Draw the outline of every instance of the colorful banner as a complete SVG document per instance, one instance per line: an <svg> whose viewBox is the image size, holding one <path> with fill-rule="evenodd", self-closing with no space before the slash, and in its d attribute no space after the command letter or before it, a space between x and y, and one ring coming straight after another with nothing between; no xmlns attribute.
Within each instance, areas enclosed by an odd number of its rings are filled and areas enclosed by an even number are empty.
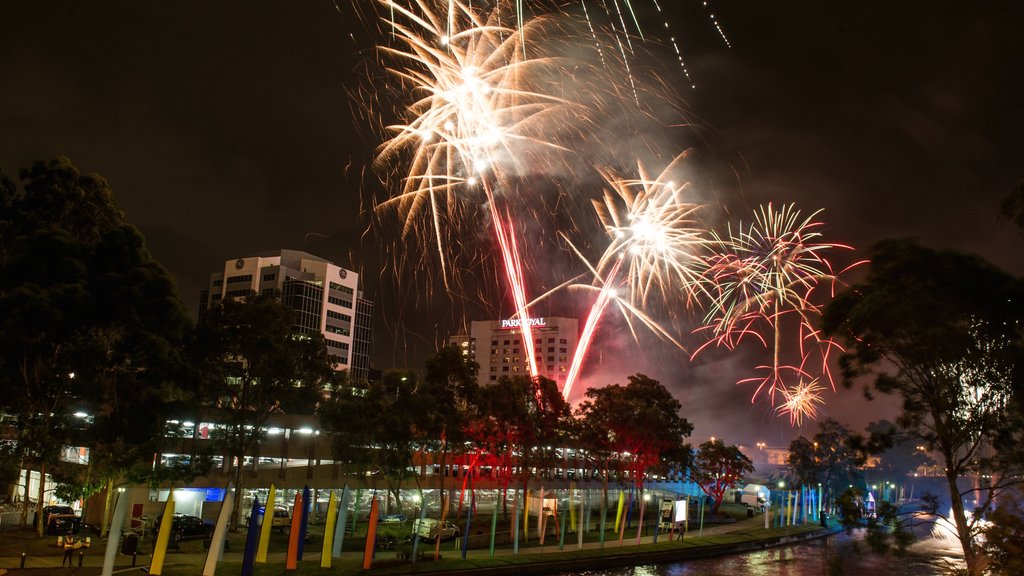
<svg viewBox="0 0 1024 576"><path fill-rule="evenodd" d="M276 489L273 483L271 484L263 515L263 522L261 527L260 538L255 558L255 563L266 563L269 546L270 536L272 528L276 501Z"/></svg>
<svg viewBox="0 0 1024 576"><path fill-rule="evenodd" d="M518 504L519 500L517 491L513 491L514 500L513 507L513 525L512 529L513 539L513 553L514 557L518 558L519 548L519 533L518 528L519 523Z"/></svg>
<svg viewBox="0 0 1024 576"><path fill-rule="evenodd" d="M303 505L302 493L296 492L295 499L292 511L291 522L289 530L289 541L286 559L286 570L293 570L297 569L298 551L299 547L298 545L301 529L301 512Z"/></svg>
<svg viewBox="0 0 1024 576"><path fill-rule="evenodd" d="M339 505L338 518L333 542L332 553L332 558L340 558L342 551L343 540L347 525L346 521L348 510L348 504L351 494L349 489L346 484L342 489L342 494Z"/></svg>
<svg viewBox="0 0 1024 576"><path fill-rule="evenodd" d="M111 523L108 534L108 539L106 548L101 576L112 576L113 570L120 541L124 519L127 513L129 499L126 493L119 490L117 494L117 498Z"/></svg>
<svg viewBox="0 0 1024 576"><path fill-rule="evenodd" d="M297 561L301 561L303 558L304 546L308 522L312 505L310 488L306 485L303 489L302 496L302 500L303 504L300 522L300 529L297 552Z"/></svg>
<svg viewBox="0 0 1024 576"><path fill-rule="evenodd" d="M175 506L173 492L173 488L169 494L161 519L161 523L157 538L154 547L149 573L155 575L161 575L172 528Z"/></svg>
<svg viewBox="0 0 1024 576"><path fill-rule="evenodd" d="M619 527L622 519L625 502L625 495L624 491L620 490L618 503L616 517L614 525L614 530L617 534L619 531Z"/></svg>
<svg viewBox="0 0 1024 576"><path fill-rule="evenodd" d="M446 521L449 504L449 499L447 493L443 493L442 498L442 509L438 532L435 539L435 561L441 558L440 551L441 535Z"/></svg>
<svg viewBox="0 0 1024 576"><path fill-rule="evenodd" d="M222 559L223 550L229 524L230 524L234 503L234 488L232 483L229 483L227 488L218 518L204 568L203 576L215 576L217 563Z"/></svg>
<svg viewBox="0 0 1024 576"><path fill-rule="evenodd" d="M329 499L321 553L321 568L332 568L332 546L334 538L334 531L336 530L337 510L336 493L332 489Z"/></svg>
<svg viewBox="0 0 1024 576"><path fill-rule="evenodd" d="M373 557L375 549L377 528L379 511L379 507L377 499L374 495L371 499L370 515L369 513L366 541L364 549L364 555L362 567L364 571L372 568Z"/></svg>
<svg viewBox="0 0 1024 576"><path fill-rule="evenodd" d="M414 523L413 532L412 561L414 564L417 560L418 552L418 548L420 540L420 529ZM425 522L427 506L421 489L420 492L420 503L419 526L424 526Z"/></svg>
<svg viewBox="0 0 1024 576"><path fill-rule="evenodd" d="M257 520L261 516L258 498L254 497L248 525L246 542L242 560L241 576L252 576L254 569L254 561L260 532ZM272 523L272 509L271 512L271 518L267 518L266 513L265 509L263 515L263 523Z"/></svg>
<svg viewBox="0 0 1024 576"><path fill-rule="evenodd" d="M491 527L490 548L490 557L494 559L495 551L495 546L496 532L498 513L498 507L497 502L493 510Z"/></svg>
<svg viewBox="0 0 1024 576"><path fill-rule="evenodd" d="M471 502L467 508L466 524L464 530L464 534L461 545L461 555L462 559L466 559L469 535L470 533L470 527L472 519L472 513L475 502L475 493L471 493Z"/></svg>

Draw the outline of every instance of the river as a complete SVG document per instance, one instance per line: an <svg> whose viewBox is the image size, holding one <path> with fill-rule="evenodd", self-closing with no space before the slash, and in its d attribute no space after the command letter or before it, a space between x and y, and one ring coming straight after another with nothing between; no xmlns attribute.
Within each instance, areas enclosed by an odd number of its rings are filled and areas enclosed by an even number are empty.
<svg viewBox="0 0 1024 576"><path fill-rule="evenodd" d="M864 542L862 534L839 534L830 538L742 554L656 565L639 565L635 567L592 571L568 572L563 576L815 576L935 576L947 574L950 562L962 567L962 555L955 540L926 537L915 543L904 556L872 553Z"/></svg>

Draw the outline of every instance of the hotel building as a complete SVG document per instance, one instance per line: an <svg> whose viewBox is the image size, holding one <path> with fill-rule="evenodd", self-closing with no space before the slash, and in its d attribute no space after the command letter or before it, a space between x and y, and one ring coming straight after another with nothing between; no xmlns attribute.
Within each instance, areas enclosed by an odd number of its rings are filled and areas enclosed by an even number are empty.
<svg viewBox="0 0 1024 576"><path fill-rule="evenodd" d="M469 334L456 335L449 339L449 343L460 347L464 356L470 357L479 364L478 382L482 385L494 384L501 376L529 376L529 358L523 339L521 322L518 318L492 321L471 321ZM564 385L578 341L578 322L576 318L543 317L529 319L534 343L534 354L539 374L556 382L560 387Z"/></svg>

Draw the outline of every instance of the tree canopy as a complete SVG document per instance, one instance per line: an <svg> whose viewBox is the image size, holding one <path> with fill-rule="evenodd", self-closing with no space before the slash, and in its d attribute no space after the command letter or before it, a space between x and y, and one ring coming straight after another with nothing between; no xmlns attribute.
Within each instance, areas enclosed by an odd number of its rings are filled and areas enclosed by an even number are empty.
<svg viewBox="0 0 1024 576"><path fill-rule="evenodd" d="M36 467L72 484L70 493L86 493L126 475L132 468L145 469L162 437L167 411L188 392L181 390L182 344L191 324L172 279L149 252L140 232L125 221L107 182L96 174L82 174L67 158L59 158L20 170L21 188L4 176L0 181L0 404L19 419L18 455L26 468ZM89 465L84 471L62 464L58 451L65 445L89 447Z"/></svg>
<svg viewBox="0 0 1024 576"><path fill-rule="evenodd" d="M586 399L577 410L583 429L582 435L584 444L599 452L615 452L623 458L637 487L642 487L647 470L662 463L663 458L686 465L690 450L685 440L693 432L693 425L679 414L682 406L661 383L642 374L637 374L629 377L627 386L616 384L587 390Z"/></svg>
<svg viewBox="0 0 1024 576"><path fill-rule="evenodd" d="M716 515L723 501L725 491L739 484L745 475L754 471L754 467L750 459L735 445L726 445L720 438L701 443L691 463L691 478L712 500L711 513Z"/></svg>

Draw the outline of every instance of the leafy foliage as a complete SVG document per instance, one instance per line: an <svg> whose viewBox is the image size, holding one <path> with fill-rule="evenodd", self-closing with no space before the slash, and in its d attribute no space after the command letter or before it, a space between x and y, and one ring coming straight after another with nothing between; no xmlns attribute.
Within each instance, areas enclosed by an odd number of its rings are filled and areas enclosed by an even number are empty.
<svg viewBox="0 0 1024 576"><path fill-rule="evenodd" d="M685 465L691 451L685 440L693 432L693 425L679 414L682 406L661 383L642 374L637 374L629 377L627 386L617 384L586 390L586 400L578 407L577 414L581 420L583 443L599 453L617 453L623 459L632 479L638 488L642 486L647 471L667 460Z"/></svg>

